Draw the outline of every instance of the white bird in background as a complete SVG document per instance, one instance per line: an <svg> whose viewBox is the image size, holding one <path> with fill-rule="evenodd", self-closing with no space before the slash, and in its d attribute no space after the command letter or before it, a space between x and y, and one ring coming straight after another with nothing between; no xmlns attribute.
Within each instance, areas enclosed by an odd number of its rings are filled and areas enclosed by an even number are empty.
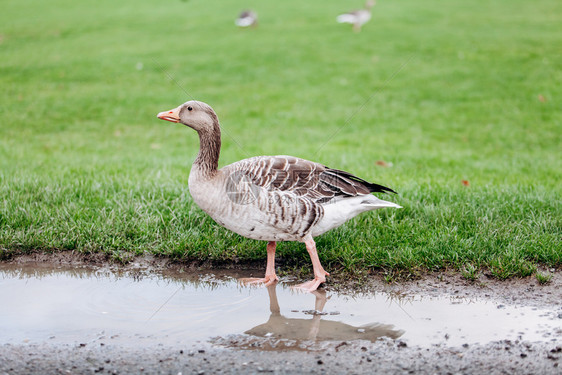
<svg viewBox="0 0 562 375"><path fill-rule="evenodd" d="M375 4L375 0L367 0L365 4L365 8L360 10L356 10L346 13L342 14L337 17L337 23L348 23L353 25L353 30L358 33L361 29L362 25L369 21L371 18L371 9Z"/></svg>
<svg viewBox="0 0 562 375"><path fill-rule="evenodd" d="M250 10L245 10L240 13L240 14L236 20L235 19L235 24L240 27L248 27L252 26L253 27L257 26L258 16L257 18L257 13L254 12Z"/></svg>
<svg viewBox="0 0 562 375"><path fill-rule="evenodd" d="M345 171L329 168L319 163L289 156L260 156L242 160L218 169L218 163L221 145L221 133L218 117L210 105L197 101L189 101L174 109L158 113L158 119L184 124L198 132L200 140L200 149L191 169L188 182L193 201L219 224L247 238L267 241L267 263L265 277L246 281L253 283L274 284L278 279L275 272L275 251L277 241L303 241L312 261L315 278L296 287L303 290L313 291L326 280L328 273L322 268L313 238L341 225L361 213L386 207L401 208L397 204L376 198L372 193L395 192L390 188L368 182Z"/></svg>

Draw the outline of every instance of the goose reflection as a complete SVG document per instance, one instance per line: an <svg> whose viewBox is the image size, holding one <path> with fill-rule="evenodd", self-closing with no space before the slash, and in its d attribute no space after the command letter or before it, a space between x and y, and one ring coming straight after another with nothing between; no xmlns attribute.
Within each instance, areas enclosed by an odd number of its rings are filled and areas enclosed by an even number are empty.
<svg viewBox="0 0 562 375"><path fill-rule="evenodd" d="M276 292L277 283L267 286L269 297L271 314L268 321L246 331L245 333L252 336L273 338L277 339L294 340L330 341L343 340L364 340L375 341L379 338L384 337L395 339L403 335L405 331L396 329L391 325L376 323L372 323L360 326L355 326L341 322L322 319L323 311L328 299L324 290L318 290L311 293L315 296L314 311L311 312L311 318L288 318L281 314Z"/></svg>

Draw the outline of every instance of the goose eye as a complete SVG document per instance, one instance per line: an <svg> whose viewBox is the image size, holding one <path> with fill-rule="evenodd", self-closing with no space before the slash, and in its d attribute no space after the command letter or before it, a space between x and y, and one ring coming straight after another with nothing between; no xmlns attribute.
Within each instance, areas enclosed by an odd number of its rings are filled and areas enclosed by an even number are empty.
<svg viewBox="0 0 562 375"><path fill-rule="evenodd" d="M192 111L194 109L190 106L187 107L188 111Z"/></svg>

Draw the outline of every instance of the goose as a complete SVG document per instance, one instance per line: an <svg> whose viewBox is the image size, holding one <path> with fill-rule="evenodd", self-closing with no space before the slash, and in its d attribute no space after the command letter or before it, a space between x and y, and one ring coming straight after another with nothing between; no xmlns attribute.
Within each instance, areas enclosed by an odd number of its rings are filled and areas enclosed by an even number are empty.
<svg viewBox="0 0 562 375"><path fill-rule="evenodd" d="M276 283L267 286L270 304L270 316L268 321L243 332L250 336L289 340L294 340L294 344L289 341L284 342L285 347L299 347L301 340L328 341L363 340L374 342L383 337L397 339L406 332L388 324L372 323L359 326L355 326L338 321L323 319L323 311L329 297L326 297L326 291L313 291L312 294L316 297L312 317L308 319L298 318L288 318L282 315L276 292Z"/></svg>
<svg viewBox="0 0 562 375"><path fill-rule="evenodd" d="M336 19L338 23L348 23L353 25L353 30L358 33L361 29L362 25L369 21L371 18L371 9L375 4L375 0L367 0L365 4L365 8L360 10L356 10L346 13L339 15Z"/></svg>
<svg viewBox="0 0 562 375"><path fill-rule="evenodd" d="M250 10L243 10L235 21L236 26L242 27L257 26L257 14L254 12Z"/></svg>
<svg viewBox="0 0 562 375"><path fill-rule="evenodd" d="M304 291L313 292L329 276L320 263L314 238L345 223L360 213L385 207L402 208L397 204L379 199L370 193L397 193L390 188L368 182L345 171L329 168L319 163L291 156L257 156L242 160L218 169L218 164L221 145L221 131L218 116L209 105L201 101L191 100L171 110L158 113L159 119L182 124L194 129L199 134L200 146L189 175L188 187L194 202L218 224L240 235L251 239L267 241L267 261L265 277L240 280L246 283L262 283L266 286L279 281L275 271L275 253L277 241L299 241L305 244L313 265L314 279L293 287Z"/></svg>

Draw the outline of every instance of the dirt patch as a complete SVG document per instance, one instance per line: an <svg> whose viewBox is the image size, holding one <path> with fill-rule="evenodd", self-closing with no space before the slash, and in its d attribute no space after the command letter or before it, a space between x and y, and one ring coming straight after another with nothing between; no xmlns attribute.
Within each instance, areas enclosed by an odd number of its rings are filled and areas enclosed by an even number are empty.
<svg viewBox="0 0 562 375"><path fill-rule="evenodd" d="M500 280L482 275L479 279L473 282L467 280L457 273L451 272L440 274L428 274L417 280L399 283L385 284L379 277L379 281L373 281L371 288L375 291L378 285L382 291L408 294L413 293L431 296L446 295L452 295L472 297L489 298L506 302L539 307L550 305L560 305L562 300L562 272L553 272L551 282L547 284L539 284L535 277L517 278L506 280Z"/></svg>
<svg viewBox="0 0 562 375"><path fill-rule="evenodd" d="M439 348L423 349L410 347L399 341L382 340L375 343L353 342L341 342L330 345L321 352L280 352L239 350L235 351L210 348L202 345L190 347L151 347L125 348L113 346L69 345L54 346L45 344L22 346L5 345L0 347L0 372L12 374L118 373L199 374L215 374L219 373L242 374L268 373L273 374L371 374L375 373L394 374L448 374L471 373L504 374L560 374L562 349L555 345L502 341L485 345L479 345L456 348Z"/></svg>

